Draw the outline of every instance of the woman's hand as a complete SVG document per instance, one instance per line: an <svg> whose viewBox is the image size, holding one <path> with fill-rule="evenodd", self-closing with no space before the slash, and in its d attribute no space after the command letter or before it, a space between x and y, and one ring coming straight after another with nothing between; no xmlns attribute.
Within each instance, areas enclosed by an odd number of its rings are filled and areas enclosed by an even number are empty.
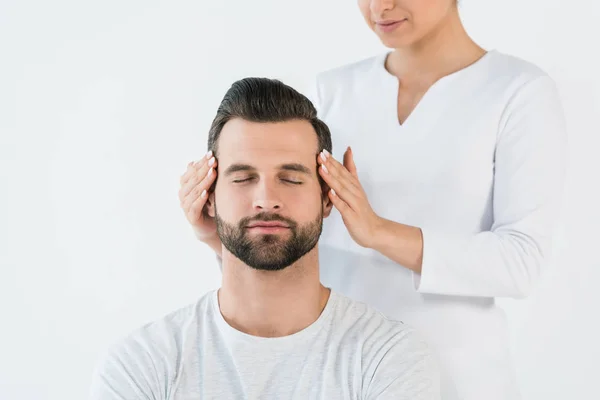
<svg viewBox="0 0 600 400"><path fill-rule="evenodd" d="M384 221L373 210L359 181L353 158L352 151L349 146L344 155L343 165L333 158L327 150L323 150L318 156L319 174L331 189L328 194L333 204L338 210L351 236L356 243L363 247L372 248L377 233Z"/></svg>
<svg viewBox="0 0 600 400"><path fill-rule="evenodd" d="M201 241L208 244L213 247L219 242L217 247L220 247L220 241L217 235L215 220L207 214L204 207L208 198L210 188L215 181L217 174L217 161L210 150L201 160L188 164L187 171L181 176L179 196L181 207L188 221L191 225L197 238Z"/></svg>

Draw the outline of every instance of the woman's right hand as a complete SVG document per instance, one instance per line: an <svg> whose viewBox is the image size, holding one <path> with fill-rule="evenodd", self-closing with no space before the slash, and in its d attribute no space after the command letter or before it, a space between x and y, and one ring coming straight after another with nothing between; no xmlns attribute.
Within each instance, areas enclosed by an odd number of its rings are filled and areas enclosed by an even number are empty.
<svg viewBox="0 0 600 400"><path fill-rule="evenodd" d="M180 183L179 197L181 207L188 221L191 225L197 238L201 241L208 244L212 247L220 247L220 241L217 235L216 224L215 220L207 214L205 207L209 194L209 190L215 181L217 174L216 168L218 163L210 150L201 160L188 164L187 171L181 176Z"/></svg>

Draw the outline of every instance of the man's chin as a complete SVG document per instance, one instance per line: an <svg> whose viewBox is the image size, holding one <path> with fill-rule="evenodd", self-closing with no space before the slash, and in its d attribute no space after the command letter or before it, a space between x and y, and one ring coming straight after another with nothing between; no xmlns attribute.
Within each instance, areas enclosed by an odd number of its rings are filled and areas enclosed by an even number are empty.
<svg viewBox="0 0 600 400"><path fill-rule="evenodd" d="M288 238L281 234L257 234L255 235L248 235L248 238L257 250L260 250L260 248L265 247L271 248L274 246L284 246L287 244Z"/></svg>
<svg viewBox="0 0 600 400"><path fill-rule="evenodd" d="M250 265L248 264L249 267L255 270L260 271L265 271L274 272L281 271L289 267L290 265L283 264L277 263L257 263L259 264Z"/></svg>
<svg viewBox="0 0 600 400"><path fill-rule="evenodd" d="M280 238L288 238L292 235L289 229L283 230L284 229L277 231L269 231L271 232L257 230L255 231L250 231L246 233L246 237L253 238L263 238L267 237Z"/></svg>
<svg viewBox="0 0 600 400"><path fill-rule="evenodd" d="M260 246L260 249L255 248L251 257L244 262L249 266L257 270L272 271L279 271L284 269L291 265L294 261L289 259L286 255L282 244L273 243L272 245Z"/></svg>

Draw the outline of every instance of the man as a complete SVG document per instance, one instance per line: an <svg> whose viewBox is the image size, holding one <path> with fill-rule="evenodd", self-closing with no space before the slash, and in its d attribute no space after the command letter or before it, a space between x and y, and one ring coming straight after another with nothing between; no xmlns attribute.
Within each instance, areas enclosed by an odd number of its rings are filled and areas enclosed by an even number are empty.
<svg viewBox="0 0 600 400"><path fill-rule="evenodd" d="M196 193L196 198L205 198L207 214L215 220L218 236L221 242L222 287L203 296L198 302L143 327L112 348L98 367L93 380L91 399L399 399L439 399L438 365L429 348L414 331L400 322L391 321L365 304L355 302L323 286L319 279L318 241L324 218L330 214L332 206L327 187L317 172L317 157L323 149L331 152L331 137L327 126L316 117L316 111L309 99L276 80L250 78L235 82L223 99L209 133L208 146L216 158L210 162L213 169L219 168L219 177L208 192Z"/></svg>

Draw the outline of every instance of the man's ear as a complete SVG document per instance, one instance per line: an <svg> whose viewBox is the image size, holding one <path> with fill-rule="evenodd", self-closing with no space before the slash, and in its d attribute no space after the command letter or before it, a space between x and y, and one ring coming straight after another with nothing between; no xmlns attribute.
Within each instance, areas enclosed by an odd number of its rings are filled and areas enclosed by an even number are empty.
<svg viewBox="0 0 600 400"><path fill-rule="evenodd" d="M205 206L205 211L207 215L213 218L216 216L215 209L215 196L214 191L211 191L207 199Z"/></svg>
<svg viewBox="0 0 600 400"><path fill-rule="evenodd" d="M333 207L333 203L329 197L329 193L330 189L327 184L323 184L322 187L323 192L322 193L322 197L323 217L326 218L329 216Z"/></svg>

